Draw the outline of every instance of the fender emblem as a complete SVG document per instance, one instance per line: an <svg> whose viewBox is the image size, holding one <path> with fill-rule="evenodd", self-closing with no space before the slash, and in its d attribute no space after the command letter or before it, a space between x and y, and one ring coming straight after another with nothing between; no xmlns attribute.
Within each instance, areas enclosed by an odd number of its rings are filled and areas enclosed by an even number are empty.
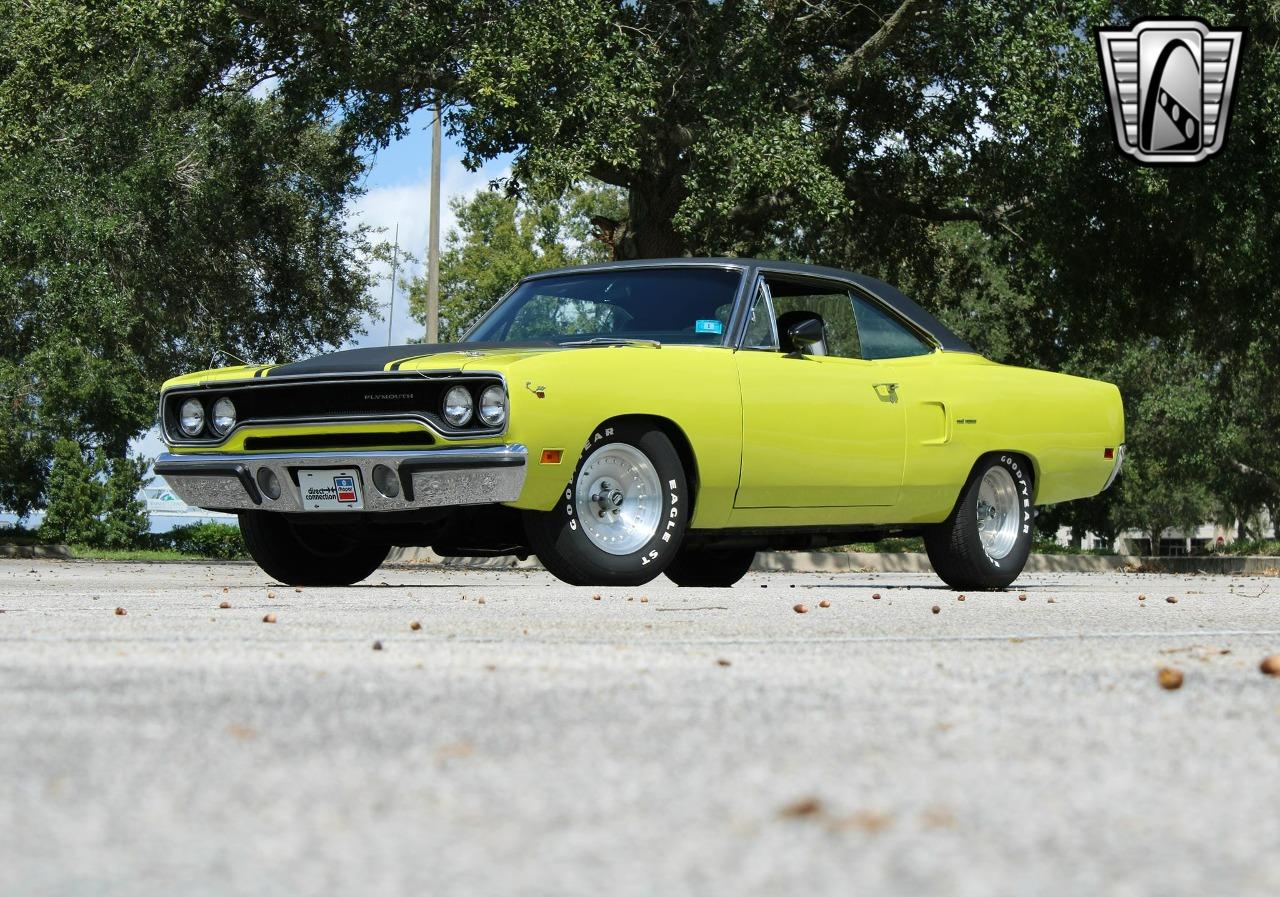
<svg viewBox="0 0 1280 897"><path fill-rule="evenodd" d="M531 381L527 381L525 385L528 390L540 399L545 398L545 386L534 386Z"/></svg>

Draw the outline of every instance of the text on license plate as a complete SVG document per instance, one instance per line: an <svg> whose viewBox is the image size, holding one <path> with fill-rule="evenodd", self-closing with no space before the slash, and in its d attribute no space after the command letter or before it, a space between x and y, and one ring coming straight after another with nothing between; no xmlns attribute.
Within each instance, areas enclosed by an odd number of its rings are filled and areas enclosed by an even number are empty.
<svg viewBox="0 0 1280 897"><path fill-rule="evenodd" d="M299 470L298 475L303 509L308 510L338 510L361 509L363 504L358 471L354 469L339 469L335 470Z"/></svg>

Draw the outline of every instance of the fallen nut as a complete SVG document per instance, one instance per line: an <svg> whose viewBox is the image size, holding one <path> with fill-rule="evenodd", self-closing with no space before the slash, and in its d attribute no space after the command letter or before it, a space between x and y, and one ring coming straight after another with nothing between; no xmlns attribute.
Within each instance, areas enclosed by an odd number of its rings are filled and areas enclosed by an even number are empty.
<svg viewBox="0 0 1280 897"><path fill-rule="evenodd" d="M482 605L486 603L486 599L482 596L477 599L477 603Z"/></svg>
<svg viewBox="0 0 1280 897"><path fill-rule="evenodd" d="M1184 679L1184 675L1178 669L1170 667L1161 667L1158 672L1158 681L1160 686L1167 690L1174 690L1178 689L1182 686Z"/></svg>
<svg viewBox="0 0 1280 897"><path fill-rule="evenodd" d="M778 811L778 815L783 818L798 818L816 815L822 812L822 803L815 797L805 797L785 806Z"/></svg>
<svg viewBox="0 0 1280 897"><path fill-rule="evenodd" d="M598 601L602 600L602 598L601 594L597 593L592 595L592 599Z"/></svg>
<svg viewBox="0 0 1280 897"><path fill-rule="evenodd" d="M963 593L957 597L957 602L962 602L966 601L966 597Z"/></svg>
<svg viewBox="0 0 1280 897"><path fill-rule="evenodd" d="M648 603L649 601L648 597L643 595L640 599L641 604L642 603Z"/></svg>
<svg viewBox="0 0 1280 897"><path fill-rule="evenodd" d="M1260 664L1260 671L1267 675L1280 677L1280 654L1265 657Z"/></svg>
<svg viewBox="0 0 1280 897"><path fill-rule="evenodd" d="M118 616L123 616L127 614L126 608L121 607L116 607L114 613Z"/></svg>
<svg viewBox="0 0 1280 897"><path fill-rule="evenodd" d="M933 614L940 614L940 607L937 605L933 605L931 609Z"/></svg>
<svg viewBox="0 0 1280 897"><path fill-rule="evenodd" d="M873 600L880 600L881 598L881 594L877 592L878 593L873 593L871 597L872 597Z"/></svg>
<svg viewBox="0 0 1280 897"><path fill-rule="evenodd" d="M268 591L266 596L268 600L275 600L277 596L274 591Z"/></svg>
<svg viewBox="0 0 1280 897"><path fill-rule="evenodd" d="M372 646L372 649L376 651L383 651L383 646L381 641L375 641Z"/></svg>
<svg viewBox="0 0 1280 897"><path fill-rule="evenodd" d="M420 622L415 620L409 624L409 628L414 631L419 631L422 627Z"/></svg>
<svg viewBox="0 0 1280 897"><path fill-rule="evenodd" d="M824 608L828 608L831 606L831 602L827 599L824 599L819 602L819 607Z"/></svg>
<svg viewBox="0 0 1280 897"><path fill-rule="evenodd" d="M1178 603L1178 599L1174 596L1169 596L1165 599L1167 603L1174 604Z"/></svg>
<svg viewBox="0 0 1280 897"><path fill-rule="evenodd" d="M263 623L273 624L277 622L276 614L272 613L267 613L263 618Z"/></svg>
<svg viewBox="0 0 1280 897"><path fill-rule="evenodd" d="M222 601L219 605L219 609L230 609L231 605L229 601Z"/></svg>
<svg viewBox="0 0 1280 897"><path fill-rule="evenodd" d="M725 658L721 658L716 661L717 665L723 667L727 667L731 665L731 661Z"/></svg>
<svg viewBox="0 0 1280 897"><path fill-rule="evenodd" d="M793 608L794 612L798 614L802 614L807 613L809 609L806 604L800 603L802 604L796 604Z"/></svg>
<svg viewBox="0 0 1280 897"><path fill-rule="evenodd" d="M302 593L303 590L302 587L295 587L294 590L295 593Z"/></svg>
<svg viewBox="0 0 1280 897"><path fill-rule="evenodd" d="M1028 597L1026 593L1019 593L1018 598L1019 601L1026 601Z"/></svg>

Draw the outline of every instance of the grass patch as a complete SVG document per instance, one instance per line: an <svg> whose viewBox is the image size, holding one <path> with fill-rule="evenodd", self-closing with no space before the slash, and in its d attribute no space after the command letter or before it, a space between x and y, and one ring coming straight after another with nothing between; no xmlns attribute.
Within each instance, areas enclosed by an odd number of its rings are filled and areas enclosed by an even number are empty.
<svg viewBox="0 0 1280 897"><path fill-rule="evenodd" d="M68 547L76 559L123 561L190 561L200 559L197 555L187 554L171 549L118 549L100 548L84 545L72 545Z"/></svg>

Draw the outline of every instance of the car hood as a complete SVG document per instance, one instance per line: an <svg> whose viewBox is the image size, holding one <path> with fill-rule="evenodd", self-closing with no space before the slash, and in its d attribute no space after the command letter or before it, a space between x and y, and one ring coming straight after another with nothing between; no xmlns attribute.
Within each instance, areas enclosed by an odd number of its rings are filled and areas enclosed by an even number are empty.
<svg viewBox="0 0 1280 897"><path fill-rule="evenodd" d="M451 343L359 348L342 351L265 369L260 375L269 378L284 376L369 373L403 370L457 370L475 366L479 363L496 364L507 363L530 355L566 350L548 342L470 343Z"/></svg>

